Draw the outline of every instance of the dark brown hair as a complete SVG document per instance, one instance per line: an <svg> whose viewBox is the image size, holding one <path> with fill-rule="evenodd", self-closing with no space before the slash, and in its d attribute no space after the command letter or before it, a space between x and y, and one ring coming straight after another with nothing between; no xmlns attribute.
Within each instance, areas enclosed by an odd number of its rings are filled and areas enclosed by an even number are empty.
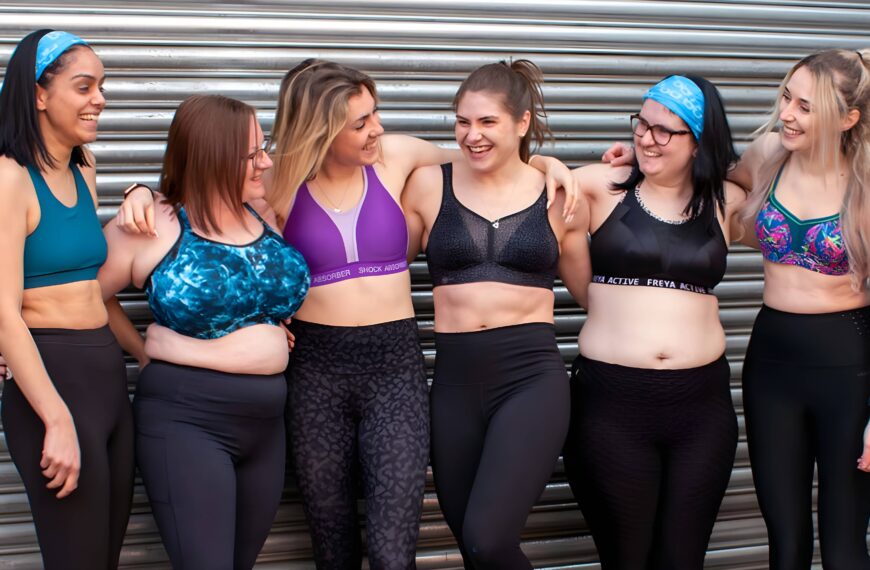
<svg viewBox="0 0 870 570"><path fill-rule="evenodd" d="M529 60L519 59L508 63L504 61L497 63L484 65L476 69L463 81L453 100L453 109L456 110L461 99L466 92L486 92L501 96L503 105L515 120L520 120L526 111L530 111L530 120L529 129L520 143L520 158L527 163L531 154L531 144L533 140L536 148L540 148L546 138L552 138L552 134L547 126L542 89L543 75L539 67Z"/></svg>
<svg viewBox="0 0 870 570"><path fill-rule="evenodd" d="M223 201L240 220L243 214L242 193L247 164L244 158L249 151L250 122L255 116L254 109L241 101L218 95L194 95L182 102L176 111L170 127L160 180L160 189L166 200L177 210L181 205L185 208L191 223L210 232L221 233L216 221L213 206L216 200Z"/></svg>

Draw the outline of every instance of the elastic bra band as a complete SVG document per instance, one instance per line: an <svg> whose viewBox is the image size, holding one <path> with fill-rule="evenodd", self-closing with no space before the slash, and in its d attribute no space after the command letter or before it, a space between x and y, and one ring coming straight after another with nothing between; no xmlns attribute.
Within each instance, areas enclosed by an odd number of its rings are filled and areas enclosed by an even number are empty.
<svg viewBox="0 0 870 570"><path fill-rule="evenodd" d="M637 286L643 286L686 291L702 294L713 295L713 289L703 286L665 279L654 278L621 277L597 275L593 275L592 279L592 283L612 285Z"/></svg>
<svg viewBox="0 0 870 570"><path fill-rule="evenodd" d="M360 277L385 275L402 272L408 269L408 264L406 260L384 263L374 262L357 262L349 264L339 269L313 274L311 276L311 286L313 287Z"/></svg>
<svg viewBox="0 0 870 570"><path fill-rule="evenodd" d="M699 141L703 131L704 119L705 99L702 91L693 81L685 77L677 75L672 75L664 79L648 90L642 100L651 99L660 103L682 119L692 132L695 138Z"/></svg>

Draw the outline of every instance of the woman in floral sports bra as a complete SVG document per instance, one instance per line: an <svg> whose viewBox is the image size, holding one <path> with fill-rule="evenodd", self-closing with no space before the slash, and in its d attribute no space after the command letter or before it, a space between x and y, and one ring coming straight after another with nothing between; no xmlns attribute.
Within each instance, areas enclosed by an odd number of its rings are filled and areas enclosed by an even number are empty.
<svg viewBox="0 0 870 570"><path fill-rule="evenodd" d="M822 561L825 568L870 569L866 538L870 508L870 303L867 285L870 268L870 51L829 50L803 58L786 76L780 88L778 104L764 134L749 147L731 178L754 192L744 211L745 243L761 248L764 258L764 303L754 325L743 371L744 402L751 466L761 509L768 528L771 570L803 570L811 567L813 551L812 493L814 465L818 468L818 514ZM778 133L770 132L778 121L782 123Z"/></svg>

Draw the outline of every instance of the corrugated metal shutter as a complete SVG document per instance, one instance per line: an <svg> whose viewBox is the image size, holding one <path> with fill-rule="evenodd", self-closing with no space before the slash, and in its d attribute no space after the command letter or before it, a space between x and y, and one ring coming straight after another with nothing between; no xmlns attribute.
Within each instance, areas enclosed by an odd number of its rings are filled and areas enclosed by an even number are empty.
<svg viewBox="0 0 870 570"><path fill-rule="evenodd" d="M528 57L541 65L547 77L546 92L556 143L550 151L572 165L596 159L611 140L627 138L627 115L635 110L645 87L671 72L698 73L714 81L724 93L735 135L744 143L765 117L780 78L798 57L817 49L870 47L870 6L865 2L780 1L676 2L545 0L404 0L254 0L232 4L209 2L95 3L71 6L59 3L7 2L0 8L0 61L7 62L15 43L28 31L43 27L71 30L92 42L107 67L109 107L102 117L100 140L92 146L99 163L98 183L104 220L114 214L121 189L132 181L155 182L173 109L188 94L215 91L255 104L265 128L271 127L280 76L302 58L319 57L348 63L372 74L379 84L383 124L390 131L408 132L451 145L452 114L448 105L460 80L477 65L508 57ZM598 568L594 546L559 468L528 520L523 546L537 567ZM754 495L743 434L733 474L710 545L707 568L767 568L766 535ZM726 280L717 290L728 338L727 353L733 372L733 398L741 412L740 373L751 324L761 301L761 259L755 252L733 247ZM0 568L39 568L40 561L23 488L4 448L0 468ZM263 551L258 568L312 568L302 509L290 480L274 529ZM137 485L134 510L121 563L128 568L164 568L168 566L141 485ZM454 568L462 565L439 510L429 481L417 560L421 568ZM576 355L576 335L584 318L563 287L558 287L556 315L560 347L567 363ZM432 363L432 298L425 265L413 264L414 299L429 367ZM141 326L150 316L139 293L124 294L124 306ZM131 389L136 374L130 367Z"/></svg>

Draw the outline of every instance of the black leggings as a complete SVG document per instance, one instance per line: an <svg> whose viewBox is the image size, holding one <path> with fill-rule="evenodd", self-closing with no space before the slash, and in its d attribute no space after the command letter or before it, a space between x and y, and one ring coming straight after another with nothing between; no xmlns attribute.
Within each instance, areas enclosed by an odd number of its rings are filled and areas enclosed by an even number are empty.
<svg viewBox="0 0 870 570"><path fill-rule="evenodd" d="M564 453L568 478L597 546L603 570L700 570L703 566L706 548L732 469L737 440L737 424L729 387L729 366L724 356L709 364L697 368L674 370L649 370L616 365L588 359L578 356L571 382L572 422Z"/></svg>
<svg viewBox="0 0 870 570"><path fill-rule="evenodd" d="M568 427L569 414L567 373L556 343L553 324L531 323L476 332L435 334L436 356L435 375L431 393L432 431L432 458L436 489L441 509L460 547L466 568L507 570L532 568L519 546L520 536L530 510L543 491L552 473Z"/></svg>
<svg viewBox="0 0 870 570"><path fill-rule="evenodd" d="M770 546L770 569L775 570L805 570L811 567L813 548L812 493L814 464L818 464L818 518L822 560L825 570L868 570L867 532L870 515L870 475L855 468L862 449L862 435L870 414L870 307L851 311L826 314L796 314L783 312L764 306L756 319L746 357L743 378L744 401L750 457L757 494L768 530Z"/></svg>
<svg viewBox="0 0 870 570"><path fill-rule="evenodd" d="M117 568L121 548L130 512L133 483L133 424L122 352L108 326L92 330L32 329L31 333L53 384L71 412L76 428L81 454L81 470L77 489L64 499L56 499L57 489L46 489L48 480L42 475L40 465L45 433L44 424L35 413L14 381L5 382L2 400L2 419L9 451L22 478L28 495L45 568L49 570L85 570Z"/></svg>
<svg viewBox="0 0 870 570"><path fill-rule="evenodd" d="M425 372L415 320L407 319L374 325L354 327L329 326L294 320L290 327L297 337L288 372L289 393L287 415L291 454L319 569L351 569L361 567L361 542L356 509L357 473L361 475L365 502L367 557L372 570L413 568L428 456L429 426Z"/></svg>
<svg viewBox="0 0 870 570"><path fill-rule="evenodd" d="M278 509L284 480L285 446L283 411L286 398L286 384L282 375L239 375L153 361L140 374L134 403L137 461L163 542L175 570L198 570L251 569L265 540Z"/></svg>

